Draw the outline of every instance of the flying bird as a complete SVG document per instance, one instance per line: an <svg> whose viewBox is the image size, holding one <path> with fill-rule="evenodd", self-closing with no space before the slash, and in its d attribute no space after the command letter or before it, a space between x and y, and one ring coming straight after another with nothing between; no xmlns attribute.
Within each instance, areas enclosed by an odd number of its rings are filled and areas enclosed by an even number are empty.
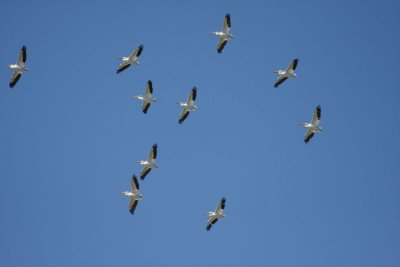
<svg viewBox="0 0 400 267"><path fill-rule="evenodd" d="M303 123L300 125L304 127L308 130L307 131L304 137L304 142L307 144L309 142L316 132L318 132L322 131L322 128L318 126L320 121L321 115L321 109L320 105L318 105L313 113L312 121L309 123Z"/></svg>
<svg viewBox="0 0 400 267"><path fill-rule="evenodd" d="M190 112L190 111L194 111L197 110L197 106L194 103L195 99L196 101L197 92L197 88L195 87L193 87L186 102L178 102L177 104L181 106L183 108L178 121L181 125L183 122L188 116Z"/></svg>
<svg viewBox="0 0 400 267"><path fill-rule="evenodd" d="M206 230L209 231L210 231L211 228L213 224L214 224L219 220L217 219L221 219L225 218L225 215L223 214L226 200L224 196L217 205L215 211L214 211L205 212L204 215L206 215L210 217L210 218L207 223Z"/></svg>
<svg viewBox="0 0 400 267"><path fill-rule="evenodd" d="M118 58L123 61L122 62L119 67L117 71L117 73L119 73L130 67L132 64L135 65L139 65L140 63L138 60L138 58L141 54L143 50L144 46L142 45L141 45L128 57L122 57Z"/></svg>
<svg viewBox="0 0 400 267"><path fill-rule="evenodd" d="M298 62L298 59L294 59L288 66L286 69L287 70L279 70L272 72L280 75L276 80L274 86L276 89L280 85L286 80L291 77L297 77L296 73L295 72Z"/></svg>
<svg viewBox="0 0 400 267"><path fill-rule="evenodd" d="M147 85L145 91L145 95L134 96L134 98L139 100L143 101L142 108L143 113L145 113L146 114L149 108L152 103L158 101L152 96L153 90L152 80L148 80Z"/></svg>
<svg viewBox="0 0 400 267"><path fill-rule="evenodd" d="M140 194L139 189L139 184L137 178L135 174L134 173L131 179L131 191L129 191L121 192L122 195L128 196L130 197L129 208L129 212L133 215L134 213L139 200L142 200L143 196Z"/></svg>
<svg viewBox="0 0 400 267"><path fill-rule="evenodd" d="M233 35L229 33L231 28L231 20L230 15L229 13L225 15L224 20L223 27L222 31L218 32L212 32L212 34L213 34L220 37L219 44L218 42L217 48L217 52L220 53L221 53L228 41L234 39Z"/></svg>
<svg viewBox="0 0 400 267"><path fill-rule="evenodd" d="M156 168L160 167L155 163L155 160L157 156L157 153L158 145L154 143L149 153L148 158L147 160L140 160L136 162L143 166L140 176L140 177L143 181L147 175L152 169L152 168Z"/></svg>
<svg viewBox="0 0 400 267"><path fill-rule="evenodd" d="M28 71L28 70L25 66L26 59L27 57L26 46L24 46L20 49L19 56L16 64L8 64L7 66L14 71L9 83L10 88L13 88L19 80L23 72Z"/></svg>

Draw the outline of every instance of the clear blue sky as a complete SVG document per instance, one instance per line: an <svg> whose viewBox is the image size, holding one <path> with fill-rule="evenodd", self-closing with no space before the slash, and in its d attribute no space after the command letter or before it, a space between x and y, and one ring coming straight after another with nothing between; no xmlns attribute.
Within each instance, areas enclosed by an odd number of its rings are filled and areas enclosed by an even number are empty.
<svg viewBox="0 0 400 267"><path fill-rule="evenodd" d="M1 64L15 63L21 45L27 45L29 70L12 90L7 87L12 72L3 66L0 72L0 266L206 266L353 267L400 266L400 94L399 81L400 39L400 3L395 1L88 1L3 1L0 7ZM141 186L143 197L133 217L128 211L128 199L119 192L130 189L130 176L141 171L135 161L146 157L153 142L159 145L158 169L151 172ZM306 145L303 141L304 130L298 123L308 121L318 103L322 106L322 133L318 134ZM228 11L231 15L234 40L227 44L222 54L216 52L217 38L209 33L221 29L223 17ZM182 125L178 125L180 110L175 102L185 100L192 86L198 87L198 108ZM273 70L286 67L292 58L299 58L298 77L287 81L278 89L273 88L275 77ZM213 209L222 196L226 197L226 219L217 223L209 233L205 229L207 219L201 213ZM118 56L128 55L140 44L144 45L140 65L117 75ZM133 95L142 94L148 79L152 80L157 101L145 116Z"/></svg>

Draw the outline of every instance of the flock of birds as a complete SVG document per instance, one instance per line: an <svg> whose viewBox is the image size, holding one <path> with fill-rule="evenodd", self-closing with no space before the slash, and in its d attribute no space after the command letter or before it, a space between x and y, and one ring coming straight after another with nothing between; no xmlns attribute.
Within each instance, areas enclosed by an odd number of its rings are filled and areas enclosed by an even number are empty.
<svg viewBox="0 0 400 267"><path fill-rule="evenodd" d="M17 62L13 64L6 65L13 71L9 84L10 88L14 87L20 79L22 74L28 70L25 65L27 58L27 49L24 45L20 50ZM231 26L231 19L230 14L225 14L222 31L211 33L219 37L219 41L217 45L217 52L221 54L228 41L235 39L230 32ZM323 130L319 125L321 114L321 108L319 104L313 113L311 122L300 124L308 130L303 138L306 145L316 133ZM135 173L131 179L131 190L120 193L130 198L129 207L129 212L133 215L138 203L143 197L139 190L139 182ZM197 88L193 87L190 92L188 98L185 102L180 102L176 103L183 109L179 117L178 123L182 124L191 112L197 109L195 102L197 94ZM155 162L157 155L158 148L157 144L153 144L148 156L147 160L141 160L137 161L142 167L140 178L143 181L153 168L159 168ZM208 232L214 224L220 219L225 218L224 212L226 200L223 196L214 210L203 214L210 217L205 227ZM279 75L275 82L274 87L277 88L289 78L296 77L295 71L298 64L298 59L293 59L285 70L279 70L272 72ZM143 53L144 46L140 45L130 56L118 58L122 61L117 70L118 74L128 69L131 65L140 65L138 58ZM151 105L157 101L153 96L153 90L152 81L148 80L144 95L134 96L134 98L143 102L142 107L143 113L147 113Z"/></svg>

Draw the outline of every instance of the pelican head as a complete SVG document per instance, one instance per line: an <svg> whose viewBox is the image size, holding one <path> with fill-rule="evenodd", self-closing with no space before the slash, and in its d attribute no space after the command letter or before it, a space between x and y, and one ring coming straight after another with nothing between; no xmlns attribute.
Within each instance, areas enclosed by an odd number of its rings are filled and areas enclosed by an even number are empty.
<svg viewBox="0 0 400 267"><path fill-rule="evenodd" d="M308 123L300 123L299 125L303 127L307 127Z"/></svg>
<svg viewBox="0 0 400 267"><path fill-rule="evenodd" d="M296 75L298 74L294 73L291 75L296 78L298 76Z"/></svg>
<svg viewBox="0 0 400 267"><path fill-rule="evenodd" d="M124 191L120 193L123 195L127 195L131 192L127 191Z"/></svg>

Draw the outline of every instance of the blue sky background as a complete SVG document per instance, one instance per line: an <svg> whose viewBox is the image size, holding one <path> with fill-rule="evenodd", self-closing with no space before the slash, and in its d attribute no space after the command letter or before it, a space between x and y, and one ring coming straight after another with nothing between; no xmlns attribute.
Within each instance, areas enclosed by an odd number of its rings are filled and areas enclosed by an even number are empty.
<svg viewBox="0 0 400 267"><path fill-rule="evenodd" d="M11 71L4 67L0 72L0 266L308 266L364 266L400 266L400 104L399 72L400 46L400 3L396 1L75 1L3 1L0 5L1 64L15 63L21 45L28 46L27 72L12 91L8 86ZM153 142L159 145L158 168L140 183L143 197L133 217L128 211L128 199L119 193L130 188L130 176L141 171L135 161L146 158ZM298 123L310 121L313 110L319 103L322 107L321 126L325 129L305 146L303 139L305 131ZM216 52L217 38L209 33L221 29L223 17L228 11L231 15L234 40L228 43L221 55ZM180 109L174 102L185 100L192 86L198 87L198 108L182 125L178 125ZM286 67L292 58L299 58L298 77L287 81L278 89L273 88L273 70ZM217 223L209 233L205 229L207 219L201 212L213 209L222 196L226 197L226 219ZM144 44L140 65L117 75L118 56L129 55L139 44ZM134 95L142 94L148 79L153 80L154 94L158 101L145 116L140 109L141 103L133 99Z"/></svg>

